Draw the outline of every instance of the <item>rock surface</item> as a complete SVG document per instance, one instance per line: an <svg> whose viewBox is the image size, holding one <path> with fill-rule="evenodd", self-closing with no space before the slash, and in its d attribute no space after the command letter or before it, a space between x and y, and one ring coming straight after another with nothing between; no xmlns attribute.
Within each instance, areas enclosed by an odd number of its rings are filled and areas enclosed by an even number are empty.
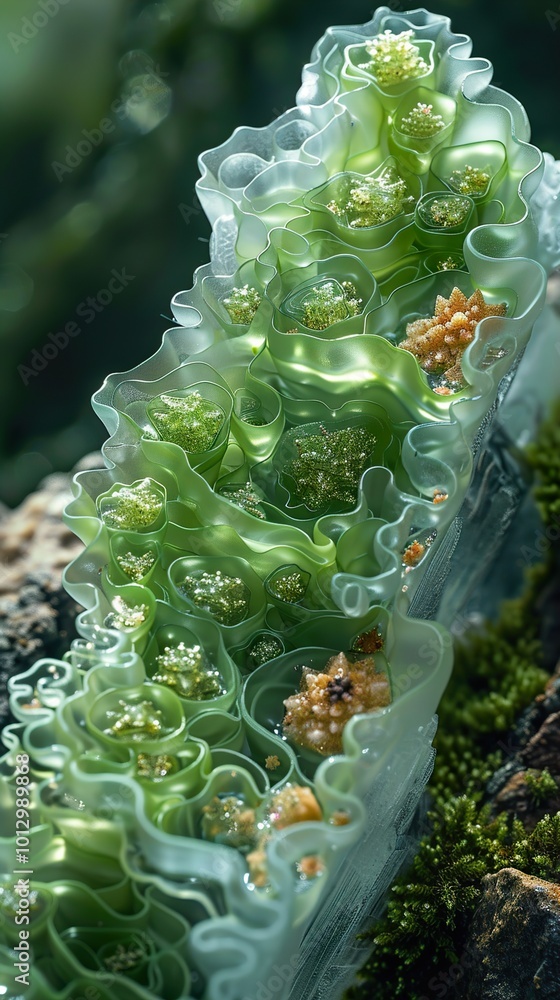
<svg viewBox="0 0 560 1000"><path fill-rule="evenodd" d="M549 681L543 694L538 696L523 714L505 749L508 756L507 762L494 774L488 787L494 815L504 811L517 816L528 831L533 829L538 821L547 813L554 813L560 810L560 664ZM529 773L535 775L545 770L556 780L557 788L556 792L551 791L546 797L536 797L532 786L526 779Z"/></svg>
<svg viewBox="0 0 560 1000"><path fill-rule="evenodd" d="M4 509L3 515L0 519L0 594L16 597L26 578L31 574L48 572L59 578L64 568L78 553L83 546L63 522L62 515L65 505L72 499L71 474L55 474L46 478L37 491L27 497L19 507L13 510Z"/></svg>
<svg viewBox="0 0 560 1000"><path fill-rule="evenodd" d="M79 608L63 589L59 575L46 573L27 576L16 600L7 597L0 599L0 727L13 720L9 711L7 685L10 677L27 669L38 659L45 657L60 658L68 650L69 644L76 635L74 623Z"/></svg>
<svg viewBox="0 0 560 1000"><path fill-rule="evenodd" d="M71 484L72 474L57 474L48 477L35 492L13 511L5 509L0 517L0 728L11 720L8 704L7 682L10 677L25 670L41 657L59 658L67 651L75 633L74 621L79 608L63 589L61 579L63 569L84 547L62 521L62 511L72 496ZM83 459L75 471L103 466L100 454Z"/></svg>
<svg viewBox="0 0 560 1000"><path fill-rule="evenodd" d="M456 1000L558 1000L560 996L560 886L527 875L510 867L485 878L483 897L473 919L463 960L464 974L457 985Z"/></svg>
<svg viewBox="0 0 560 1000"><path fill-rule="evenodd" d="M538 777L538 772L530 769L518 771L509 779L494 799L494 813L506 812L519 818L528 832L534 829L538 821L548 814L553 814L560 811L560 777L557 778L557 789L556 793L547 794L542 800L537 799L531 785L528 781L529 776ZM557 775L550 772L553 778Z"/></svg>

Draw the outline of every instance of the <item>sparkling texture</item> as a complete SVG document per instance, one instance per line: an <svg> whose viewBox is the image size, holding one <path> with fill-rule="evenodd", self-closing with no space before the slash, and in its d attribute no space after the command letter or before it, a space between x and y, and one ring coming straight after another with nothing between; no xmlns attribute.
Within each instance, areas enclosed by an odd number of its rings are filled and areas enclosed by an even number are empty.
<svg viewBox="0 0 560 1000"><path fill-rule="evenodd" d="M419 50L413 43L414 34L412 30L407 30L397 34L387 30L364 44L371 61L360 66L365 69L373 75L380 86L392 86L401 82L416 78L427 73L429 67L421 56Z"/></svg>
<svg viewBox="0 0 560 1000"><path fill-rule="evenodd" d="M355 504L360 479L367 465L377 438L364 427L354 427L330 431L321 426L320 433L304 435L293 440L299 456L286 463L285 472L294 482L294 494L313 511L333 502Z"/></svg>
<svg viewBox="0 0 560 1000"><path fill-rule="evenodd" d="M347 811L343 810L335 810L331 816L329 821L332 825L337 826L342 826L347 825L350 821L350 815Z"/></svg>
<svg viewBox="0 0 560 1000"><path fill-rule="evenodd" d="M181 641L176 647L166 646L161 654L156 657L157 668L152 677L153 681L171 688L181 697L199 701L216 698L225 693L226 688L221 674L210 662L200 645L187 646Z"/></svg>
<svg viewBox="0 0 560 1000"><path fill-rule="evenodd" d="M259 666L268 661L282 654L283 650L283 646L279 640L272 636L264 636L257 639L249 649L249 656L253 661L255 666Z"/></svg>
<svg viewBox="0 0 560 1000"><path fill-rule="evenodd" d="M358 296L357 290L353 283L349 281L339 282L335 280L329 280L313 288L301 304L299 319L302 324L309 329L320 331L325 329L338 322L360 313L363 302Z"/></svg>
<svg viewBox="0 0 560 1000"><path fill-rule="evenodd" d="M326 207L345 224L352 228L362 228L375 226L386 222L412 207L415 198L409 194L406 183L393 165L389 165L376 177L364 177L359 180L353 180L344 196L330 202Z"/></svg>
<svg viewBox="0 0 560 1000"><path fill-rule="evenodd" d="M259 293L255 288L245 284L240 288L234 287L228 297L223 299L222 303L229 315L232 322L237 325L249 325L253 319L261 302L261 297Z"/></svg>
<svg viewBox="0 0 560 1000"><path fill-rule="evenodd" d="M254 847L259 833L257 826L255 810L247 805L242 797L235 795L230 795L223 797L215 796L202 810L202 835L206 839L235 848L244 853Z"/></svg>
<svg viewBox="0 0 560 1000"><path fill-rule="evenodd" d="M174 757L166 754L151 755L144 753L137 754L136 769L138 777L145 778L154 781L161 780L179 769L178 759Z"/></svg>
<svg viewBox="0 0 560 1000"><path fill-rule="evenodd" d="M136 486L123 486L103 502L100 515L105 524L109 527L124 530L135 530L147 527L155 521L163 507L163 497L153 489L150 479L146 478Z"/></svg>
<svg viewBox="0 0 560 1000"><path fill-rule="evenodd" d="M142 625L147 619L149 612L149 607L143 604L133 605L120 596L113 598L112 604L114 610L107 615L104 621L105 627L120 630L134 629Z"/></svg>
<svg viewBox="0 0 560 1000"><path fill-rule="evenodd" d="M163 725L163 714L151 701L147 700L130 703L120 699L118 703L120 711L107 711L107 721L113 720L111 725L104 730L106 734L134 741L139 741L149 739L158 739L165 735L166 731Z"/></svg>
<svg viewBox="0 0 560 1000"><path fill-rule="evenodd" d="M431 227L444 228L449 228L461 225L468 217L471 207L471 202L465 198L454 195L443 195L419 207L419 213L423 221Z"/></svg>
<svg viewBox="0 0 560 1000"><path fill-rule="evenodd" d="M418 319L408 324L406 328L406 338L397 346L414 354L423 369L433 373L443 373L447 380L461 384L463 380L460 368L460 360L465 349L473 340L477 324L486 316L503 316L507 313L505 303L491 305L486 303L479 288L468 298L459 288L454 287L448 299L437 295L434 316Z"/></svg>
<svg viewBox="0 0 560 1000"><path fill-rule="evenodd" d="M352 644L352 651L370 654L384 648L384 639L377 628L373 628L358 635Z"/></svg>
<svg viewBox="0 0 560 1000"><path fill-rule="evenodd" d="M414 108L405 116L399 121L399 128L401 132L412 137L423 138L429 138L439 133L446 125L443 117L433 111L433 105L418 102Z"/></svg>
<svg viewBox="0 0 560 1000"><path fill-rule="evenodd" d="M218 405L204 398L196 390L181 398L162 394L157 401L157 407L150 408L150 419L163 440L180 445L185 451L197 454L205 452L212 447L225 419L223 411Z"/></svg>
<svg viewBox="0 0 560 1000"><path fill-rule="evenodd" d="M274 829L283 829L296 823L322 820L322 812L321 807L312 789L306 786L287 783L273 793L268 812L269 820Z"/></svg>
<svg viewBox="0 0 560 1000"><path fill-rule="evenodd" d="M217 492L232 503L253 516L262 520L266 520L266 515L261 506L262 497L257 492L251 483L249 481L244 485L236 485L232 484L223 486Z"/></svg>
<svg viewBox="0 0 560 1000"><path fill-rule="evenodd" d="M129 578L135 582L139 582L150 570L156 561L156 557L152 552L147 552L140 555L135 555L130 551L122 555L116 555L116 560L121 569Z"/></svg>
<svg viewBox="0 0 560 1000"><path fill-rule="evenodd" d="M344 653L340 653L330 658L322 672L303 667L300 691L284 700L286 711L283 723L283 732L293 743L325 755L342 753L342 734L346 723L356 714L373 711L390 703L390 688L386 674L378 672L372 655L354 662L349 661Z"/></svg>
<svg viewBox="0 0 560 1000"><path fill-rule="evenodd" d="M405 574L411 572L422 560L437 536L437 530L435 529L423 538L423 542L416 538L410 541L403 551L402 556L402 563L405 568L404 570Z"/></svg>
<svg viewBox="0 0 560 1000"><path fill-rule="evenodd" d="M303 575L296 571L273 577L268 586L270 591L274 596L287 603L296 603L304 598L307 588L307 583Z"/></svg>
<svg viewBox="0 0 560 1000"><path fill-rule="evenodd" d="M322 818L321 808L311 789L306 786L287 784L272 793L269 801L265 808L265 817L261 824L262 832L254 849L247 856L250 875L253 884L262 888L268 884L267 858L265 848L272 832L301 822L314 821L320 822Z"/></svg>
<svg viewBox="0 0 560 1000"><path fill-rule="evenodd" d="M0 884L0 912L13 924L21 903L21 895L16 889L13 884ZM30 887L26 897L29 904L29 909L30 915L34 914L37 915L42 907L42 902L40 894L38 890Z"/></svg>
<svg viewBox="0 0 560 1000"><path fill-rule="evenodd" d="M439 260L436 266L437 271L443 271L457 269L461 268L461 262L457 258L449 257Z"/></svg>
<svg viewBox="0 0 560 1000"><path fill-rule="evenodd" d="M208 612L217 621L223 625L230 626L235 625L244 620L249 613L250 593L248 588L240 578L232 577L218 570L213 573L202 571L187 575L180 589L182 593L199 608Z"/></svg>
<svg viewBox="0 0 560 1000"><path fill-rule="evenodd" d="M451 187L460 194L472 196L481 195L485 193L490 182L490 174L479 168L468 164L461 170L453 170L447 181L450 187Z"/></svg>

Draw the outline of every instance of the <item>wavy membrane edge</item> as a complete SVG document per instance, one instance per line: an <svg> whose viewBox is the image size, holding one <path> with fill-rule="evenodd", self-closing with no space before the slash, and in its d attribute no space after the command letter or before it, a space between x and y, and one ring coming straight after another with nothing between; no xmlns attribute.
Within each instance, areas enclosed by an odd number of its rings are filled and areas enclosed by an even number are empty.
<svg viewBox="0 0 560 1000"><path fill-rule="evenodd" d="M196 271L192 291L176 295L172 307L181 327L168 330L157 353L131 371L110 376L94 397L94 407L111 435L103 450L109 468L75 476L76 495L65 518L87 548L66 570L65 587L87 610L80 616L79 633L92 645L94 664L82 678L71 653L66 661L41 660L9 685L14 701L23 706L40 689L45 702L29 725L22 709L19 723L7 728L5 767L19 748L67 776L70 788L81 789L91 809L102 808L104 800L127 789L122 836L107 841L131 886L151 880L168 899L180 897L186 878L203 876L222 885L227 915L209 915L191 929L189 949L206 978L208 1000L236 999L254 988L254 980L298 942L299 927L306 925L330 883L327 875L310 900L294 891L290 865L304 852L322 853L328 868L339 849L357 843L365 825L364 794L381 780L392 756L413 731L427 730L451 671L451 642L437 623L411 619L405 614L416 587L405 597L399 589L402 546L413 523L437 528L440 540L460 507L470 480L473 439L503 380L524 348L543 301L546 276L536 258L536 233L528 208L537 201L543 155L528 143L526 116L515 99L490 86L491 68L487 60L470 57L470 39L452 32L449 19L420 10L401 15L380 7L367 25L330 28L315 47L294 107L264 129L239 128L222 146L201 155L197 191L213 227L211 262ZM484 367L484 348L497 332L484 322L464 357L464 371L472 391L468 400L452 400L445 415L422 421L402 439L402 459L409 480L420 492L416 497L397 485L392 472L380 466L363 473L356 509L337 518L320 517L311 539L298 525L271 525L276 542L321 566L328 565L345 515L350 526L362 523L362 513L389 496L391 512L376 539L380 572L370 578L343 572L333 577L338 607L356 615L356 626L373 613L386 614L388 655L398 696L380 712L354 718L344 730L344 754L323 761L314 776L315 789L325 813L345 807L353 818L347 827L305 823L279 832L267 851L272 893L265 897L247 891L238 852L195 838L166 833L149 820L147 798L136 780L117 772L87 774L71 756L81 748L68 706L86 704L89 691L139 684L146 675L141 656L129 636L102 628L107 607L98 580L109 550L107 533L96 515L94 500L118 482L130 483L152 474L172 499L184 497L186 482L194 487L200 505L210 503L212 489L190 466L178 447L141 439L127 410L126 396L132 382L137 399L191 364L250 370L252 390L266 384L258 375L264 361L250 332L227 342L205 298L204 283L231 277L234 262L250 264L249 248L256 246L254 280L276 273L279 246L273 223L265 229L256 214L268 173L278 175L277 188L292 192L312 180L315 188L329 169L329 137L341 135L352 109L360 109L366 84L343 94L337 86L345 48L385 29L410 29L439 46L448 88L457 90L463 105L490 123L498 103L502 125L507 124L516 164L525 164L514 198L518 217L509 225L483 224L468 235L463 253L473 280L487 287L490 268L493 287L517 289L516 315L503 320L497 335L508 343L507 363ZM303 120L310 129L297 162L289 158L268 164L262 153L280 147L277 132ZM243 189L229 188L217 178L223 162L242 151L256 175ZM421 466L424 461L438 461L438 475L450 494L445 514L429 505ZM61 823L60 811L46 806L31 836L39 859L48 854L53 823ZM262 215L283 211L287 225L303 217L299 208L290 216L291 202L268 204L264 198ZM257 536L245 518L241 529L248 549ZM3 858L10 859L14 843L8 837L0 841ZM135 858L134 846L140 846L149 876ZM290 406L290 394L277 392L282 406ZM486 251L498 244L504 255L496 258ZM423 662L418 650L429 647L430 659ZM148 995L130 986L130 997ZM212 780L212 772L201 778L203 788ZM310 243L300 236L303 257ZM213 524L220 524L218 510L212 510ZM46 793L46 779L39 786L39 797Z"/></svg>

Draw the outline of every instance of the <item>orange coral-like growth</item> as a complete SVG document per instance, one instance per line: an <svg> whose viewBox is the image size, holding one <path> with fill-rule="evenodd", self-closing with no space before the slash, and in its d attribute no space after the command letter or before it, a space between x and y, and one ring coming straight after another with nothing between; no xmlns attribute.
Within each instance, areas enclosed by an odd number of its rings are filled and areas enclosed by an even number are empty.
<svg viewBox="0 0 560 1000"><path fill-rule="evenodd" d="M345 725L355 714L367 712L388 705L391 699L389 680L386 674L378 670L371 655L353 662L348 660L343 652L330 658L322 672L303 667L300 691L284 701L286 712L283 722L283 734L300 746L328 755L342 752L342 735Z"/></svg>
<svg viewBox="0 0 560 1000"><path fill-rule="evenodd" d="M448 299L442 296L437 297L433 316L418 319L406 325L406 338L398 346L408 351L416 357L422 368L431 373L442 374L447 381L460 384L462 380L460 360L465 349L473 340L477 324L483 319L489 316L504 316L506 312L506 303L500 303L495 305L487 304L479 288L468 298L459 288L454 287Z"/></svg>
<svg viewBox="0 0 560 1000"><path fill-rule="evenodd" d="M417 540L412 541L404 551L402 559L404 565L411 567L415 567L420 561L426 550L426 546Z"/></svg>

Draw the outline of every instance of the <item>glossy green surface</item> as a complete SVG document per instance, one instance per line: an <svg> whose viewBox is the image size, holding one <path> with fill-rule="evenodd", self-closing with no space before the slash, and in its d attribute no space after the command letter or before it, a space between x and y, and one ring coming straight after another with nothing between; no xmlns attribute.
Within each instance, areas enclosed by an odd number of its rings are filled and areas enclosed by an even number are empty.
<svg viewBox="0 0 560 1000"><path fill-rule="evenodd" d="M41 660L11 683L15 724L6 731L0 785L3 818L15 807L14 769L18 751L30 756L30 843L38 879L37 982L45 1000L66 1000L93 976L104 1000L157 996L187 1000L193 971L205 978L205 1000L232 1000L255 993L255 981L296 944L331 880L341 851L357 843L365 824L364 797L377 780L389 782L398 754L429 725L451 670L451 637L435 622L413 619L407 612L464 499L471 478L474 442L500 386L521 355L543 301L546 275L537 260L537 229L528 207L543 170L541 153L529 143L524 113L509 96L488 88L492 71L471 58L466 37L453 35L447 19L420 11L398 16L381 7L369 25L328 30L306 70L297 106L263 129L240 129L220 147L202 155L198 195L214 227L212 262L196 271L193 289L178 293L171 304L177 321L153 356L130 371L109 376L93 401L107 429L106 469L80 473L65 518L86 547L64 574L67 590L84 606L78 639L64 661ZM319 667L373 633L384 641L378 658L390 677L392 702L376 712L354 716L343 731L343 753L326 759L289 743L282 735L283 701L297 690L304 666ZM484 318L461 358L463 387L439 395L413 355L400 347L408 322L433 315L438 295L448 298L455 286L469 296L479 288L488 304L506 303L506 315ZM324 817L278 830L266 845L267 887L252 885L243 851L208 838L208 807L229 797L258 812L286 782L312 786ZM360 178L378 178L395 169L410 200L377 226L355 226L328 207L335 198L343 205ZM386 29L413 29L426 72L384 87L367 68L366 41ZM156 681L163 653L182 644L215 670L223 687L214 698L181 697L171 682ZM240 582L244 605L216 615L216 601L197 602L184 580L202 576L210 588L219 574ZM307 855L319 856L325 874L303 884L295 867ZM13 870L14 831L3 819L0 856L5 872ZM180 425L181 400L196 413L196 426ZM362 467L355 456L357 432L368 435ZM387 823L398 824L398 801L385 803ZM473 193L457 190L457 176L467 169ZM431 135L419 116L442 116ZM422 552L414 562L405 555L414 541ZM203 441L207 450L189 450L189 442Z"/></svg>

